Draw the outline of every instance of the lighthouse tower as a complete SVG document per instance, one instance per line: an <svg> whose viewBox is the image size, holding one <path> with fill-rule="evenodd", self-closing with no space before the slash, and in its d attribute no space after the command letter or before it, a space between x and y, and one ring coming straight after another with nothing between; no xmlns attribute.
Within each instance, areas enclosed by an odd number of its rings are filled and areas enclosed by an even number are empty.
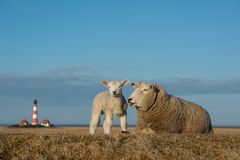
<svg viewBox="0 0 240 160"><path fill-rule="evenodd" d="M38 125L38 119L37 106L37 102L36 98L34 99L33 108L32 121L32 125Z"/></svg>

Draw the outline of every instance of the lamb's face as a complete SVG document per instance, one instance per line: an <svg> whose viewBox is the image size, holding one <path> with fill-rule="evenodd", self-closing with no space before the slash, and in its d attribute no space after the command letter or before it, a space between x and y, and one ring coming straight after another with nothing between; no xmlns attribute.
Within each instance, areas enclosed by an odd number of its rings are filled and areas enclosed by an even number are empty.
<svg viewBox="0 0 240 160"><path fill-rule="evenodd" d="M113 96L117 97L121 95L122 95L122 87L128 84L129 82L128 80L120 81L122 82L117 81L113 81L109 82L105 80L101 82L103 83L102 84L107 87L108 87L110 95Z"/></svg>
<svg viewBox="0 0 240 160"><path fill-rule="evenodd" d="M148 109L153 103L155 99L155 95L156 93L153 88L149 85L142 82L138 83L140 84L133 83L131 84L134 89L135 89L131 95L130 95L128 99L128 103L132 106L137 107L135 108L141 111L147 111Z"/></svg>

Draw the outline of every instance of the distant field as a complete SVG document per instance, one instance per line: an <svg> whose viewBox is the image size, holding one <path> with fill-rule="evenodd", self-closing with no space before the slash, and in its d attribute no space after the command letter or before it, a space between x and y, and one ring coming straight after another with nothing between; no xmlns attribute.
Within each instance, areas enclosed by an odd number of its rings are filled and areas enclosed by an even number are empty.
<svg viewBox="0 0 240 160"><path fill-rule="evenodd" d="M214 134L210 135L180 134L146 135L135 132L134 128L129 128L130 134L124 135L120 134L120 129L116 127L112 129L112 137L104 136L102 128L99 128L96 136L88 135L88 127L67 127L45 128L16 128L0 127L0 159L80 159L149 159L164 159L169 160L178 159L183 160L190 159L188 160L222 159L240 159L240 129L234 128L214 128Z"/></svg>

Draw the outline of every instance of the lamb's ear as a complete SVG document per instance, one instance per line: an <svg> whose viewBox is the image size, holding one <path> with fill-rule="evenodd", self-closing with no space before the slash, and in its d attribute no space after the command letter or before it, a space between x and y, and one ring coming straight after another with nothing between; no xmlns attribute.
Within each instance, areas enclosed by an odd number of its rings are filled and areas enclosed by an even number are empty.
<svg viewBox="0 0 240 160"><path fill-rule="evenodd" d="M121 86L125 86L131 81L127 80L123 80L122 82L121 80Z"/></svg>
<svg viewBox="0 0 240 160"><path fill-rule="evenodd" d="M107 87L109 84L110 83L106 80L102 80L104 81L101 81L102 85Z"/></svg>

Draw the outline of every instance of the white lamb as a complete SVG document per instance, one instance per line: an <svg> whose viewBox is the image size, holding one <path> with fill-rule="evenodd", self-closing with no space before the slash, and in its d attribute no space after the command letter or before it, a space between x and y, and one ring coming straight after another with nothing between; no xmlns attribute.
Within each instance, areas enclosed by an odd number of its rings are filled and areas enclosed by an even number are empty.
<svg viewBox="0 0 240 160"><path fill-rule="evenodd" d="M116 81L113 81L109 82L105 80L101 82L104 86L108 87L110 89L107 91L101 92L97 94L93 101L92 110L92 115L90 125L90 132L91 134L95 134L96 129L98 125L100 122L100 115L103 114L105 115L105 118L103 126L104 130L104 134L110 134L110 132L112 125L113 120L116 115L120 118L120 124L122 132L123 133L127 133L127 103L123 95L122 94L122 87L128 84L130 80L125 80L120 82Z"/></svg>

